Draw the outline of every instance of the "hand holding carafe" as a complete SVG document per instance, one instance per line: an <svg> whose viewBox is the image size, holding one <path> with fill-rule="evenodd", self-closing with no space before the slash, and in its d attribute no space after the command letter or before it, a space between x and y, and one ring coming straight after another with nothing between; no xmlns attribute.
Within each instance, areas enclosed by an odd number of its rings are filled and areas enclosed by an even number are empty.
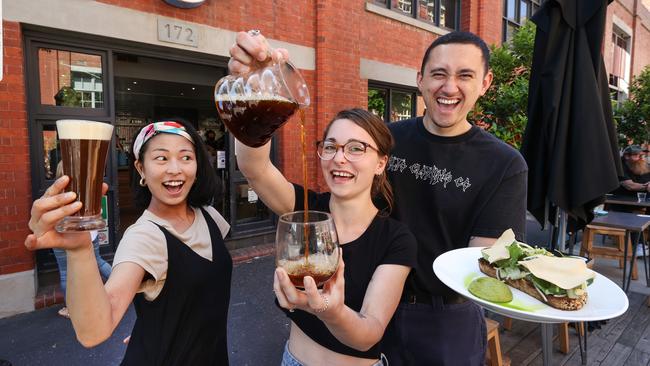
<svg viewBox="0 0 650 366"><path fill-rule="evenodd" d="M232 74L220 79L215 88L215 100L220 118L232 134L241 142L251 147L260 147L268 142L275 131L285 123L300 108L306 108L310 103L309 91L304 80L294 65L284 57L288 55L286 50L276 51L271 49L258 30L238 34L238 43L231 48L232 58L228 64Z"/></svg>

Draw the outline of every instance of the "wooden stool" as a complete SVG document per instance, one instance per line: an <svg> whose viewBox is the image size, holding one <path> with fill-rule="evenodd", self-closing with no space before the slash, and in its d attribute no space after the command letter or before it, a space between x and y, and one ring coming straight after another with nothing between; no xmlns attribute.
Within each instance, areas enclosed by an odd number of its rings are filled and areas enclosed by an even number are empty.
<svg viewBox="0 0 650 366"><path fill-rule="evenodd" d="M585 256L595 261L595 257L598 257L612 259L618 259L619 263L619 268L623 268L625 237L625 230L593 225L587 225L584 230L582 243L580 251L580 256ZM605 247L593 245L594 237L596 234L613 237L618 247ZM637 280L638 276L637 265L635 260L632 267L632 279ZM634 249L630 239L627 244L628 248L628 254L632 257Z"/></svg>
<svg viewBox="0 0 650 366"><path fill-rule="evenodd" d="M492 366L502 366L503 362L500 345L499 336L499 323L489 318L485 318L487 329L488 352L489 356L488 361L486 364Z"/></svg>
<svg viewBox="0 0 650 366"><path fill-rule="evenodd" d="M560 352L565 353L563 354L568 354L570 349L569 344L568 323L558 323L558 337ZM512 318L504 317L503 321L502 326L505 330L512 330ZM582 326L578 327L578 329L582 335ZM650 305L650 299L649 302ZM582 323L579 324L582 325ZM488 330L489 333L489 327Z"/></svg>

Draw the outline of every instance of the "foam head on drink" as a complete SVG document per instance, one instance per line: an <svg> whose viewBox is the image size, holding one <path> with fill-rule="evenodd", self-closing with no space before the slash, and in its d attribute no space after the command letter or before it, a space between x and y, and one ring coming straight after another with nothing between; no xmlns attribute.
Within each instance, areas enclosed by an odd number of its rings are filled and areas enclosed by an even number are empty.
<svg viewBox="0 0 650 366"><path fill-rule="evenodd" d="M61 146L61 159L63 163L63 174L70 176L70 182L65 190L76 192L78 198L83 204L82 209L73 216L86 217L94 217L90 225L99 225L96 217L101 215L101 191L108 149L112 136L113 126L107 123L79 120L58 120L57 125L57 131ZM91 230L96 228L81 227L77 230Z"/></svg>

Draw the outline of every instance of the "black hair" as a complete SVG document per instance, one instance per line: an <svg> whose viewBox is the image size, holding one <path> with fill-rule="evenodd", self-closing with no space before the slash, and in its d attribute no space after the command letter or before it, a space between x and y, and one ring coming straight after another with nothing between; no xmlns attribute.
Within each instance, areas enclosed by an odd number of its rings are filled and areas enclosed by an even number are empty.
<svg viewBox="0 0 650 366"><path fill-rule="evenodd" d="M217 180L215 172L210 162L205 145L195 128L187 121L181 118L168 118L164 121L171 121L179 123L183 126L194 142L195 153L197 161L197 167L196 178L187 197L187 202L189 206L196 208L208 205L212 203L218 190ZM132 163L130 167L131 173L131 184L134 195L134 201L136 206L141 209L145 209L149 206L151 199L151 193L147 186L143 187L139 184L141 177L135 166L135 161L138 160L142 162L149 140L140 148L139 156L135 156L133 152L130 153ZM133 139L132 147L134 146L135 140L141 130L140 129Z"/></svg>
<svg viewBox="0 0 650 366"><path fill-rule="evenodd" d="M420 72L424 75L424 70L430 54L435 47L446 44L468 44L473 45L479 48L481 52L484 66L484 74L487 74L489 69L490 53L489 47L487 45L480 37L473 33L464 31L455 31L444 35L434 40L425 52L422 62Z"/></svg>

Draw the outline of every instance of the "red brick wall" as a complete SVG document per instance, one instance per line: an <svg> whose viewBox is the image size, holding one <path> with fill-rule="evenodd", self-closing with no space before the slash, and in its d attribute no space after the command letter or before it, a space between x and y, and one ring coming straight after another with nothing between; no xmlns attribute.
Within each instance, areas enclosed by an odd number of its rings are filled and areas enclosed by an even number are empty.
<svg viewBox="0 0 650 366"><path fill-rule="evenodd" d="M644 7L639 2L638 6L635 30L634 51L634 58L632 64L632 75L638 75L645 67L650 64L650 11Z"/></svg>
<svg viewBox="0 0 650 366"><path fill-rule="evenodd" d="M641 2L638 3L638 8L635 16L633 0L618 0L611 3L608 7L604 37L604 48L603 53L606 69L611 70L613 63L613 55L614 49L611 40L614 24L613 20L615 15L632 30L632 57L633 57L631 70L632 76L637 75L650 63L650 12L641 5ZM634 21L636 17L636 25Z"/></svg>
<svg viewBox="0 0 650 366"><path fill-rule="evenodd" d="M104 3L178 19L236 31L251 29L259 29L268 37L306 46L313 46L314 26L314 1L301 0L249 1L229 0L209 0L199 7L192 9L180 9L167 4L161 0L96 0Z"/></svg>
<svg viewBox="0 0 650 366"><path fill-rule="evenodd" d="M26 97L24 81L24 63L20 28L18 23L3 21L3 50L4 56L3 79L0 83L0 275L24 271L34 268L33 254L24 248L24 239L29 232L27 226L31 203L31 190L29 154L29 145L26 108Z"/></svg>

